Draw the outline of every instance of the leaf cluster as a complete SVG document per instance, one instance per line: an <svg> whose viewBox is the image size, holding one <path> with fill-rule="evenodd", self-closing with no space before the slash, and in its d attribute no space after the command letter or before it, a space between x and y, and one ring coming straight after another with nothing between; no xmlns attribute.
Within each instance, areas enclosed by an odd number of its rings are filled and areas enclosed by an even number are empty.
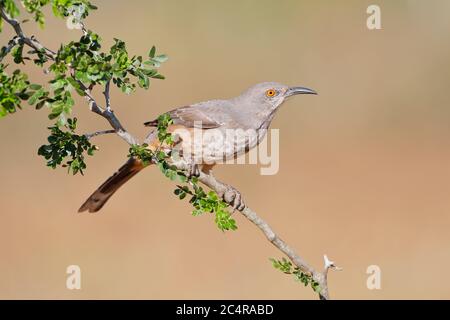
<svg viewBox="0 0 450 320"><path fill-rule="evenodd" d="M194 208L191 215L197 216L206 213L213 213L215 217L215 222L218 228L223 231L228 230L236 230L237 228L236 221L231 216L229 211L227 210L228 204L218 197L217 193L212 190L206 193L202 187L198 185L195 179L190 179L194 181L190 184L192 188L187 185L177 187L174 192L180 199L184 199L187 195L191 196L189 203L191 203Z"/></svg>
<svg viewBox="0 0 450 320"><path fill-rule="evenodd" d="M117 85L122 91L128 94L132 93L138 86L148 90L150 78L159 79L165 78L155 68L167 59L164 55L154 56L156 49L152 48L148 59L144 61L141 56L129 56L123 41L115 39L115 43L107 53L101 52L101 38L96 34L90 31L81 37L79 41L73 41L66 45L62 45L58 51L54 62L49 66L49 70L54 73L54 78L49 81L51 89L53 89L53 95L41 88L34 99L30 99L30 105L36 104L37 110L46 105L50 110L49 118L57 120L64 125L65 117L69 116L75 103L72 94L74 90L82 97L86 94L86 88L91 88L96 85L104 85L110 81ZM15 63L22 63L31 59L23 54L23 44L19 43L10 51ZM43 51L30 50L27 54L34 54L33 62L41 67L49 60ZM20 103L19 99L14 105L14 111ZM7 52L4 48L1 52Z"/></svg>
<svg viewBox="0 0 450 320"><path fill-rule="evenodd" d="M41 28L44 28L45 24L45 17L43 11L42 11L44 7L50 4L52 10L53 16L62 18L67 17L72 14L75 10L83 12L80 18L86 18L91 10L97 9L98 8L86 0L22 0L21 2L26 11L33 16L34 21L38 23ZM6 12L13 18L19 15L19 10L15 4L13 0L2 0L4 3L6 8L11 8Z"/></svg>
<svg viewBox="0 0 450 320"><path fill-rule="evenodd" d="M28 100L30 102L36 103L41 95L43 94L41 85L30 83L26 74L17 69L13 72L11 76L6 73L4 64L0 64L0 118L17 111L17 109L21 109L21 103Z"/></svg>
<svg viewBox="0 0 450 320"><path fill-rule="evenodd" d="M164 61L168 59L164 54L153 58L150 53L148 59L141 56L130 56L127 51L125 43L121 40L117 39L108 52L101 52L101 42L102 40L98 34L89 31L78 40L80 41L73 41L65 45L61 46L57 53L56 60L50 67L51 71L58 75L64 74L70 70L72 79L82 83L87 87L91 87L95 85L104 85L111 80L123 92L127 94L134 92L137 86L145 89L149 88L151 78L156 79L164 79L164 77L155 69L160 66L160 61ZM155 47L150 51L154 56ZM166 57L161 59L162 56Z"/></svg>
<svg viewBox="0 0 450 320"><path fill-rule="evenodd" d="M303 283L305 287L306 286L310 285L314 292L320 293L320 287L318 282L314 280L310 274L304 272L296 266L294 267L292 263L283 257L281 260L270 258L270 262L271 261L274 268L279 270L284 273L293 275L296 281Z"/></svg>
<svg viewBox="0 0 450 320"><path fill-rule="evenodd" d="M62 163L67 153L73 157L66 164L73 173L81 172L86 167L79 149L93 150L83 136L76 135L72 129L74 121L67 123L75 103L74 92L81 96L89 95L96 85L105 86L111 82L117 86L122 92L129 94L135 91L137 87L148 89L150 84L150 79L165 79L157 70L168 57L163 54L157 54L154 45L149 51L147 56L132 56L128 53L125 42L114 38L114 43L107 51L102 50L101 37L93 31L86 30L83 23L83 34L80 39L61 45L58 51L54 53L38 44L25 51L25 41L17 36L10 40L7 45L0 49L0 61L9 54L15 64L25 64L28 60L40 67L44 68L45 73L52 75L45 89L43 85L30 83L26 74L19 70L14 71L10 76L5 71L6 65L0 63L0 117L13 113L22 106L24 101L38 109L46 106L50 111L48 118L56 121L56 126L50 127L51 133L49 139L53 143L41 147L39 153L49 160L48 165L54 167ZM54 16L62 18L72 16L76 17L80 22L96 7L87 0L22 0L21 3L27 13L32 15L34 20L43 27L45 23L43 10L46 6L50 6ZM15 0L0 0L0 6L10 18L16 18L21 14ZM162 118L160 123L165 124L166 120ZM170 136L166 136L168 142L170 143ZM0 24L5 21L0 20Z"/></svg>
<svg viewBox="0 0 450 320"><path fill-rule="evenodd" d="M165 144L170 146L173 145L174 141L172 136L168 131L168 126L172 124L173 122L169 114L165 113L165 114L160 115L157 120L157 126L158 140L162 143L160 144Z"/></svg>
<svg viewBox="0 0 450 320"><path fill-rule="evenodd" d="M84 154L92 156L94 151L98 149L95 145L91 144L87 137L83 135L81 136L74 133L77 125L77 118L68 119L66 125L64 126L66 130L61 130L59 126L55 125L48 128L51 133L48 139L49 144L43 145L38 149L38 155L43 156L47 161L47 166L48 166L54 169L59 165L61 165L68 168L68 172L72 172L73 175L80 173L83 175L83 170L86 169L85 158Z"/></svg>

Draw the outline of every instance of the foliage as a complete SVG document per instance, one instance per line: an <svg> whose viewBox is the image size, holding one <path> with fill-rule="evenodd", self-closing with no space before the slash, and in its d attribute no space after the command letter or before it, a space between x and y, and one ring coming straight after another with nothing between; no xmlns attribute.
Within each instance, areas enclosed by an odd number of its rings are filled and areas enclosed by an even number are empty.
<svg viewBox="0 0 450 320"><path fill-rule="evenodd" d="M31 84L27 75L19 70L15 70L11 76L8 75L5 70L5 65L1 64L0 65L0 118L12 113L16 112L17 109L21 109L21 105L23 101L36 102L41 95L44 94L40 85L36 84Z"/></svg>
<svg viewBox="0 0 450 320"><path fill-rule="evenodd" d="M84 155L85 151L88 155L92 156L97 148L95 145L91 144L87 137L83 135L82 136L75 134L75 131L77 123L77 118L72 119L68 119L66 125L64 126L67 130L65 131L61 130L59 126L55 125L48 128L52 134L48 138L49 144L41 146L38 151L38 154L44 157L47 161L47 166L48 166L54 169L63 162L66 158L70 157L62 166L68 168L68 172L72 172L74 175L79 172L83 175L83 171L86 167L84 160Z"/></svg>
<svg viewBox="0 0 450 320"><path fill-rule="evenodd" d="M51 133L49 140L56 137L65 139L40 148L39 154L49 160L48 165L54 168L62 163L64 156L68 153L72 154L73 159L65 163L73 173L82 172L86 165L78 153L78 148L89 150L88 142L84 141L83 136L75 135L73 122L67 124L67 119L72 113L75 102L74 93L82 97L87 95L97 86L104 86L112 81L122 92L129 94L135 91L137 87L148 89L150 84L150 79L165 79L157 70L167 59L167 55L161 54L157 55L154 45L149 51L147 57L129 55L124 41L114 38L114 44L106 51L102 51L101 37L93 31L83 29L83 34L78 41L72 41L66 44L61 44L60 48L54 53L44 47L33 47L28 50L24 50L24 40L19 37L15 37L5 46L0 49L0 61L10 54L13 62L20 65L31 62L42 69L51 76L46 89L43 84L32 84L24 72L17 70L10 75L4 69L8 66L0 63L0 118L13 113L22 107L24 101L38 109L46 106L50 112L48 116L50 120L56 120L55 126L50 127ZM86 0L24 0L20 2L27 13L32 15L34 20L42 27L46 24L43 12L44 7L50 6L54 16L61 18L76 15L80 22L96 7ZM0 7L11 19L20 16L20 11L14 0L0 0ZM64 132L57 127L65 127L68 131Z"/></svg>
<svg viewBox="0 0 450 320"><path fill-rule="evenodd" d="M177 186L174 192L180 199L184 199L188 194L192 197L189 201L194 207L192 214L196 216L206 213L214 213L215 217L215 222L219 229L223 231L228 230L236 230L237 226L235 220L231 218L229 211L227 210L228 204L218 197L217 193L213 191L205 192L202 187L198 185L195 179L190 179L195 181L191 183L192 189L189 188L189 185Z"/></svg>
<svg viewBox="0 0 450 320"><path fill-rule="evenodd" d="M174 142L171 134L167 131L167 127L171 124L173 123L173 121L170 116L170 115L166 113L158 117L157 122L157 127L158 137L159 141L163 144L172 145Z"/></svg>
<svg viewBox="0 0 450 320"><path fill-rule="evenodd" d="M72 74L68 79L72 81L76 89L82 89L75 83L80 82L88 87L99 84L103 85L112 80L123 92L129 94L135 91L137 85L142 88L148 89L150 84L149 78L160 79L165 78L155 68L159 66L159 62L153 60L157 57L149 57L145 59L141 56L136 56L130 57L126 49L125 43L118 39L114 39L115 43L110 49L109 53L101 52L101 38L90 30L78 40L80 41L73 41L68 44L61 47L58 52L55 63L50 66L50 70L59 75L63 75L70 69ZM130 77L134 77L138 80L134 83Z"/></svg>
<svg viewBox="0 0 450 320"><path fill-rule="evenodd" d="M277 269L286 274L290 274L294 276L295 280L302 283L306 286L310 285L314 292L319 293L321 290L318 282L314 280L311 275L304 272L296 266L294 267L292 263L283 257L281 260L273 259L275 258L269 258L272 263L273 267Z"/></svg>
<svg viewBox="0 0 450 320"><path fill-rule="evenodd" d="M53 12L54 16L63 18L68 16L78 7L83 7L81 18L85 19L88 15L90 10L94 10L98 8L86 0L22 0L21 2L26 11L33 16L34 19L42 29L45 25L45 18L42 10L45 6L50 4ZM12 18L19 16L20 12L14 0L0 0L0 6L4 7L7 14Z"/></svg>

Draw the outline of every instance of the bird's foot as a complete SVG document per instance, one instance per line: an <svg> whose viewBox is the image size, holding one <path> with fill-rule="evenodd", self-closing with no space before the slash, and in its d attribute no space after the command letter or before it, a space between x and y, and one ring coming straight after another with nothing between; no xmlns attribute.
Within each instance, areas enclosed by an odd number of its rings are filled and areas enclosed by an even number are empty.
<svg viewBox="0 0 450 320"><path fill-rule="evenodd" d="M235 188L231 185L227 185L227 187L225 191L221 194L219 194L226 203L230 205L233 209L232 214L236 210L241 211L245 208L245 204L243 201L241 193Z"/></svg>
<svg viewBox="0 0 450 320"><path fill-rule="evenodd" d="M199 165L194 163L190 163L187 172L187 176L189 179L193 177L198 177L200 176L200 172Z"/></svg>

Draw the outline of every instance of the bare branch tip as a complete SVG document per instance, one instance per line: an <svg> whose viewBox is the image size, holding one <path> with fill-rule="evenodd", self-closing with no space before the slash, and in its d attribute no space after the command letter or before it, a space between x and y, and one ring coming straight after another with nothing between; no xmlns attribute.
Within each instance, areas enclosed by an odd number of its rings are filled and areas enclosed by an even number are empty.
<svg viewBox="0 0 450 320"><path fill-rule="evenodd" d="M343 270L343 268L336 266L334 261L331 261L325 253L324 258L324 268L327 272L328 269L336 270L334 271L339 271Z"/></svg>

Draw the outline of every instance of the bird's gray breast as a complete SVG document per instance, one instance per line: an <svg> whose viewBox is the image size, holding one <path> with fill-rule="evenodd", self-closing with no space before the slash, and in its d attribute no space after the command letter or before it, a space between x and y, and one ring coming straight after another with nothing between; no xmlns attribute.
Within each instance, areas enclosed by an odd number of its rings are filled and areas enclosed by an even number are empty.
<svg viewBox="0 0 450 320"><path fill-rule="evenodd" d="M226 113L224 124L218 128L205 130L202 131L202 137L195 142L196 147L202 149L202 154L203 162L212 163L222 162L233 159L240 155L244 154L258 145L264 138L267 133L267 130L273 117L269 115L262 116L254 112L250 114L244 110L237 110L232 107L221 111Z"/></svg>
<svg viewBox="0 0 450 320"><path fill-rule="evenodd" d="M264 137L266 133L266 130L259 130L236 128L226 128L223 127L215 129L201 130L194 131L193 138L186 146L190 148L189 152L194 158L196 163L215 163L227 161L245 153L257 146ZM186 150L182 152L185 154Z"/></svg>

